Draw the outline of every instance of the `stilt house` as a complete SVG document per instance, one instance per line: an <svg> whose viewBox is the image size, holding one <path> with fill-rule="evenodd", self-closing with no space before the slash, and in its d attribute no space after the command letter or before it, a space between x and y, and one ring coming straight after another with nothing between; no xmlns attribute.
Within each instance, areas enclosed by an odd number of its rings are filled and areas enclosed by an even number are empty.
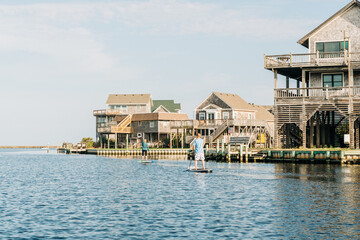
<svg viewBox="0 0 360 240"><path fill-rule="evenodd" d="M263 107L254 105L248 103L236 94L213 92L198 106L194 109L197 123L195 130L205 136L206 142L213 143L218 139L223 139L227 142L229 141L229 137L237 137L244 136L249 137L253 146L270 147L272 143L274 118L272 114Z"/></svg>
<svg viewBox="0 0 360 240"><path fill-rule="evenodd" d="M264 55L264 64L266 69L273 71L274 75L274 104L275 126L274 141L275 147L287 148L292 147L325 147L334 146L343 147L347 144L352 148L359 148L360 84L360 5L358 1L354 0L341 9L297 42L308 49L307 53L275 55ZM279 75L284 76L285 88L278 88ZM293 82L294 87L289 86Z"/></svg>
<svg viewBox="0 0 360 240"><path fill-rule="evenodd" d="M100 143L100 147L125 147L126 143L133 145L146 138L151 146L168 146L172 137L171 123L175 121L188 121L188 115L180 113L181 109L181 105L171 100L152 100L151 94L110 94L106 102L108 108L101 110L94 110L93 114L96 118L96 140ZM183 145L184 141L178 141Z"/></svg>

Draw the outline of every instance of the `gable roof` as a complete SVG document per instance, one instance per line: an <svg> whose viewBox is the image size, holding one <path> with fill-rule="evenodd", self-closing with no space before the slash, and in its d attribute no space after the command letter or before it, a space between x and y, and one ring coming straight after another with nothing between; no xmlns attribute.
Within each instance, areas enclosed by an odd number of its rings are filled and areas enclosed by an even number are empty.
<svg viewBox="0 0 360 240"><path fill-rule="evenodd" d="M181 104L179 103L174 103L174 100L153 100L153 105L151 109L152 113L154 111L161 106L170 112L178 112L176 111L181 110Z"/></svg>
<svg viewBox="0 0 360 240"><path fill-rule="evenodd" d="M337 12L329 18L314 29L309 33L299 40L298 43L308 48L308 41L310 37L334 19L339 16L340 16L346 12L350 9L355 6L360 6L360 3L356 0L352 0L351 2Z"/></svg>
<svg viewBox="0 0 360 240"><path fill-rule="evenodd" d="M234 109L243 110L247 110L254 111L250 104L249 104L243 99L238 95L236 94L223 93L217 92L213 92L216 96L226 103L230 108Z"/></svg>
<svg viewBox="0 0 360 240"><path fill-rule="evenodd" d="M150 112L156 113L157 112L171 112L164 107L165 106L160 105L160 106Z"/></svg>
<svg viewBox="0 0 360 240"><path fill-rule="evenodd" d="M151 96L150 94L109 94L106 104L143 104L152 103Z"/></svg>
<svg viewBox="0 0 360 240"><path fill-rule="evenodd" d="M215 104L210 104L205 107L202 109L221 109L221 107L220 107Z"/></svg>

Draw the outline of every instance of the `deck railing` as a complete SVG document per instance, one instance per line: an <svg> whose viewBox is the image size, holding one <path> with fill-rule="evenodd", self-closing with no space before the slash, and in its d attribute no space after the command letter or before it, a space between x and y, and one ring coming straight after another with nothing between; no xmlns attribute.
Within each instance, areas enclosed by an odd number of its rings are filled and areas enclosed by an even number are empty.
<svg viewBox="0 0 360 240"><path fill-rule="evenodd" d="M101 115L99 116L104 115L104 116L107 115L118 115L127 114L127 112L123 110L117 109L104 109L100 110L94 110L93 113L94 116Z"/></svg>
<svg viewBox="0 0 360 240"><path fill-rule="evenodd" d="M288 67L314 66L330 66L345 65L349 62L360 62L360 53L356 52L351 53L346 51L340 52L328 52L322 53L318 52L312 53L292 54L274 55L264 55L264 68Z"/></svg>
<svg viewBox="0 0 360 240"><path fill-rule="evenodd" d="M275 93L274 94L276 99L283 99L281 98L293 99L305 97L308 98L323 98L327 99L330 98L343 97L347 97L349 96L349 92L350 90L350 95L354 97L360 97L360 86L356 86L350 87L350 88L346 86L347 87L322 87L298 88L281 88L275 89Z"/></svg>

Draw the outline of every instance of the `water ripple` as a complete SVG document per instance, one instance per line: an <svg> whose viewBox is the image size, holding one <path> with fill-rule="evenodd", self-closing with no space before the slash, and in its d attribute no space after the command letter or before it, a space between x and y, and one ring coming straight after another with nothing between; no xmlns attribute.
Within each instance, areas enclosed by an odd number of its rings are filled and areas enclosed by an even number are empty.
<svg viewBox="0 0 360 240"><path fill-rule="evenodd" d="M281 164L247 164L207 163L215 171L211 174L198 174L185 171L189 163L183 160L176 161L159 160L152 164L144 165L133 159L106 158L93 156L45 154L40 151L9 151L1 150L0 155L0 238L17 239L170 239L354 239L360 235L360 200L360 166Z"/></svg>

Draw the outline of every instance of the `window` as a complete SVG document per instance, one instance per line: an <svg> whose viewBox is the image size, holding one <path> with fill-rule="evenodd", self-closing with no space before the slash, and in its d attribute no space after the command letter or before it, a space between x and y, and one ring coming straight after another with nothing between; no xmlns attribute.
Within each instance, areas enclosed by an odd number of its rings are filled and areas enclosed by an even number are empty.
<svg viewBox="0 0 360 240"><path fill-rule="evenodd" d="M221 119L221 115L218 111L216 114L216 119Z"/></svg>
<svg viewBox="0 0 360 240"><path fill-rule="evenodd" d="M237 119L238 113L237 112L233 112L233 119Z"/></svg>
<svg viewBox="0 0 360 240"><path fill-rule="evenodd" d="M229 119L229 112L223 112L223 119Z"/></svg>
<svg viewBox="0 0 360 240"><path fill-rule="evenodd" d="M113 122L114 118L115 117L109 117L109 122Z"/></svg>
<svg viewBox="0 0 360 240"><path fill-rule="evenodd" d="M154 121L150 121L149 123L149 127L152 128L154 127Z"/></svg>
<svg viewBox="0 0 360 240"><path fill-rule="evenodd" d="M105 123L106 122L106 118L104 117L99 117L98 119L98 123Z"/></svg>
<svg viewBox="0 0 360 240"><path fill-rule="evenodd" d="M209 120L213 120L215 117L215 113L208 113L208 118Z"/></svg>
<svg viewBox="0 0 360 240"><path fill-rule="evenodd" d="M137 109L139 110L141 107L141 105L136 105Z"/></svg>
<svg viewBox="0 0 360 240"><path fill-rule="evenodd" d="M316 45L316 51L318 51L321 53L326 53L343 52L344 50L344 41L339 41L335 42L317 42ZM348 41L345 41L345 47L347 51L348 49Z"/></svg>
<svg viewBox="0 0 360 240"><path fill-rule="evenodd" d="M138 123L138 126L142 126L142 122L140 120Z"/></svg>
<svg viewBox="0 0 360 240"><path fill-rule="evenodd" d="M121 110L126 111L127 111L127 106L125 105L121 105Z"/></svg>
<svg viewBox="0 0 360 240"><path fill-rule="evenodd" d="M199 115L199 120L205 120L205 113L204 112L200 112Z"/></svg>
<svg viewBox="0 0 360 240"><path fill-rule="evenodd" d="M248 113L248 119L253 119L252 113Z"/></svg>
<svg viewBox="0 0 360 240"><path fill-rule="evenodd" d="M323 74L323 87L342 87L343 85L343 75L341 74Z"/></svg>

